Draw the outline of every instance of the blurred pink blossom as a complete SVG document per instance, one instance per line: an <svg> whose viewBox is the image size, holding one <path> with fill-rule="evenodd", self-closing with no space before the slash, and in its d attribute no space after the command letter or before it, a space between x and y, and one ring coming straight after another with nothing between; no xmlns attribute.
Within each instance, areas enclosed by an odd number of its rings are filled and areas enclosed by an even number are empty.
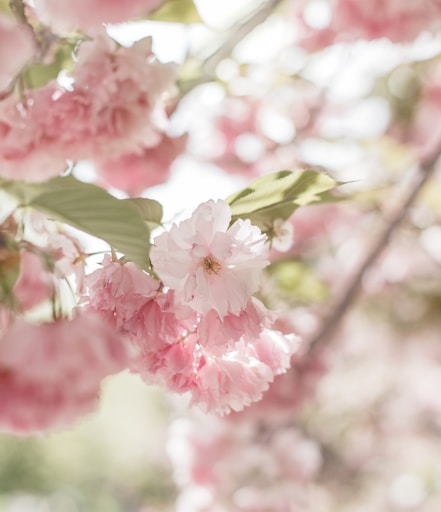
<svg viewBox="0 0 441 512"><path fill-rule="evenodd" d="M176 65L159 63L151 52L151 38L143 39L129 48L117 48L115 43L108 38L102 36L81 45L73 76L75 80L72 90L67 90L53 82L42 88L28 91L24 103L19 103L11 96L0 103L0 174L6 178L40 181L61 173L66 167L66 160L77 161L83 159L116 159L127 153L141 151L146 147L155 146L161 141L161 133L166 124L164 97L172 92Z"/></svg>
<svg viewBox="0 0 441 512"><path fill-rule="evenodd" d="M20 255L20 273L13 290L14 296L17 301L20 308L25 311L34 307L53 296L55 288L54 280L48 271L48 269L44 262L44 255L26 251L22 251Z"/></svg>
<svg viewBox="0 0 441 512"><path fill-rule="evenodd" d="M33 35L29 28L23 24L19 24L11 18L0 15L0 92L6 88L15 76L34 56L36 49Z"/></svg>
<svg viewBox="0 0 441 512"><path fill-rule="evenodd" d="M104 23L120 23L152 11L160 6L164 0L63 0L35 0L35 6L37 15L45 23L51 25L60 30L70 30L78 28L83 29L93 29L98 27Z"/></svg>
<svg viewBox="0 0 441 512"><path fill-rule="evenodd" d="M312 440L305 437L295 427L279 425L278 429L268 430L251 422L232 424L225 419L218 419L207 416L198 415L193 418L180 419L172 423L169 433L168 452L173 465L175 479L181 490L177 503L177 510L240 512L291 512L310 511L305 498L305 486L317 475L322 463L322 459L319 446Z"/></svg>
<svg viewBox="0 0 441 512"><path fill-rule="evenodd" d="M387 38L396 43L414 41L422 31L430 31L435 32L441 28L441 2L437 0L425 0L417 2L413 0L374 0L367 2L363 0L328 0L330 20L328 25L321 28L314 28L308 24L308 18L304 10L296 12L303 32L300 42L312 49L318 49L338 42L353 41L359 39L373 40L383 38ZM292 2L294 11L298 9L298 2ZM304 2L300 7L308 6L308 2Z"/></svg>
<svg viewBox="0 0 441 512"><path fill-rule="evenodd" d="M79 315L71 320L64 319L44 324L32 324L22 319L17 319L6 331L0 342L0 429L17 433L27 433L46 430L70 424L95 408L98 399L100 383L103 378L124 369L127 364L127 354L118 334L99 317Z"/></svg>
<svg viewBox="0 0 441 512"><path fill-rule="evenodd" d="M145 189L165 182L169 178L171 165L174 161L184 150L187 137L171 138L166 135L162 135L159 143L152 147L146 147L138 153L132 153L123 155L115 160L100 160L96 162L96 169L98 176L98 181L105 187L113 187L124 191L133 196L140 195Z"/></svg>

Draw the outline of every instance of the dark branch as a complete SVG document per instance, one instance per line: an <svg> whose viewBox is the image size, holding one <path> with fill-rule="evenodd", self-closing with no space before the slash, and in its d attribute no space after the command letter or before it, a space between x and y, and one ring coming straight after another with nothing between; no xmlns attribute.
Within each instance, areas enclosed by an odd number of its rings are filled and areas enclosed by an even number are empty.
<svg viewBox="0 0 441 512"><path fill-rule="evenodd" d="M361 287L362 280L366 272L371 268L388 244L393 233L405 218L409 210L414 203L423 187L435 171L436 164L440 155L438 151L436 154L432 154L420 163L416 170L412 170L412 176L408 188L408 190L396 212L390 217L386 227L373 244L365 259L362 262L345 289L343 291L340 299L336 304L331 313L310 341L309 351L314 350L329 339L338 327L345 313L356 299Z"/></svg>

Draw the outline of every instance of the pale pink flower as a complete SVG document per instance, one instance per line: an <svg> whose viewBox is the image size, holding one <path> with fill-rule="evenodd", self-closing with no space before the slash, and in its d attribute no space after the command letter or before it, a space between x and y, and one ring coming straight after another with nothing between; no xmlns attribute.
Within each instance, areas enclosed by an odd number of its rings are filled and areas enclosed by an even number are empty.
<svg viewBox="0 0 441 512"><path fill-rule="evenodd" d="M70 276L75 275L76 292L81 294L84 290L86 253L79 241L69 233L61 231L55 232L47 232L48 239L47 244L47 249L53 261L54 267L53 271L55 276L59 279L63 279Z"/></svg>
<svg viewBox="0 0 441 512"><path fill-rule="evenodd" d="M54 279L51 275L47 266L44 261L44 255L32 252L22 251L20 255L20 273L13 290L14 297L20 308L25 311L31 309L46 300L53 296L55 289L55 284Z"/></svg>
<svg viewBox="0 0 441 512"><path fill-rule="evenodd" d="M134 343L144 353L158 352L172 344L179 343L187 337L188 333L196 330L198 320L196 314L192 311L187 309L183 316L180 315L180 306L174 303L174 295L172 291L165 292L157 291L158 292L145 298L139 305L136 311L124 322L123 327L124 331Z"/></svg>
<svg viewBox="0 0 441 512"><path fill-rule="evenodd" d="M233 424L224 419L199 414L192 418L175 420L170 427L167 449L172 464L175 481L182 491L177 501L178 510L184 512L188 510L203 512L221 511L230 512L299 512L311 509L302 507L305 487L317 474L322 462L319 446L315 441L307 438L293 426L277 425L278 428L266 429L265 425L248 422Z"/></svg>
<svg viewBox="0 0 441 512"><path fill-rule="evenodd" d="M18 318L6 331L0 342L0 429L17 433L27 433L46 430L70 424L81 416L94 410L97 402L101 380L108 375L121 371L127 364L127 354L119 336L112 327L102 320L93 316L78 316L71 320L58 320L52 323L35 325Z"/></svg>
<svg viewBox="0 0 441 512"><path fill-rule="evenodd" d="M197 363L198 359L197 342L197 337L193 335L185 338L174 343L164 343L162 348L158 348L154 350L145 349L131 361L130 368L134 372L139 373L146 383L164 386L166 390L182 394L188 392L192 393L195 380L197 377Z"/></svg>
<svg viewBox="0 0 441 512"><path fill-rule="evenodd" d="M84 29L89 29L98 27L104 23L119 23L149 12L159 7L165 0L55 0L35 0L36 12L40 19L46 23L52 25L56 28L62 30L69 30L77 28Z"/></svg>
<svg viewBox="0 0 441 512"><path fill-rule="evenodd" d="M260 335L264 327L269 327L275 319L275 314L265 308L263 304L253 296L246 305L237 315L231 313L222 318L219 315L215 310L210 310L206 315L199 315L197 328L200 342L204 347L209 347L212 351L217 349L224 351L240 339L250 343L254 342Z"/></svg>
<svg viewBox="0 0 441 512"><path fill-rule="evenodd" d="M291 359L294 353L298 352L301 345L301 341L299 337L293 334L282 334L281 332L270 329L264 329L253 345L253 347L259 359L270 367L274 375L284 374L291 365Z"/></svg>
<svg viewBox="0 0 441 512"><path fill-rule="evenodd" d="M53 140L49 140L44 131L44 117L51 113L53 106L51 98L53 92L58 88L51 83L47 88L33 91L27 94L27 100L24 104L18 103L12 95L0 102L0 176L9 179L32 181L42 181L59 174L67 168L66 157L62 147Z"/></svg>
<svg viewBox="0 0 441 512"><path fill-rule="evenodd" d="M359 39L372 40L382 38L387 38L394 42L406 42L413 41L423 31L437 32L441 27L440 15L441 11L441 2L437 0L424 0L417 2L413 0L373 0L368 2L363 0L330 0L329 5L331 16L329 25L321 29L316 30L308 26L302 13L299 18L305 29L306 38L302 39L302 43L316 49L338 42L351 41ZM293 8L297 10L297 5L293 3Z"/></svg>
<svg viewBox="0 0 441 512"><path fill-rule="evenodd" d="M184 150L186 137L173 138L163 135L158 145L146 148L139 153L132 153L124 155L115 160L104 160L96 162L96 171L98 175L98 182L106 187L113 187L124 191L133 196L138 196L147 188L163 183L169 178L170 174L171 165L179 155Z"/></svg>
<svg viewBox="0 0 441 512"><path fill-rule="evenodd" d="M46 116L44 126L46 136L52 138L65 147L66 157L73 160L88 159L117 158L124 154L143 150L144 148L157 145L161 139L161 132L166 124L163 100L164 96L173 92L176 69L175 64L163 64L156 60L151 49L151 38L143 39L129 48L117 48L114 42L104 36L82 44L78 53L78 59L73 75L75 81L73 91L66 91L58 97L53 94L50 115Z"/></svg>
<svg viewBox="0 0 441 512"><path fill-rule="evenodd" d="M200 333L200 327L203 317L194 313L188 318L180 319L173 314L172 304L167 296L160 294L156 297L146 301L137 314L124 324L121 329L132 341L138 349L130 364L131 370L140 374L147 383L160 385L171 391L181 393L190 393L192 404L200 406L207 411L221 414L240 409L259 399L275 376L286 371L290 364L291 356L297 349L297 339L293 336L284 336L279 333L265 329L260 325L254 342L245 342L245 337L238 340L227 336L228 329L217 338L216 331L208 333L203 329ZM247 322L242 330L246 332Z"/></svg>
<svg viewBox="0 0 441 512"><path fill-rule="evenodd" d="M199 206L190 218L172 226L170 230L156 237L151 252L151 260L157 273L165 285L175 291L177 301L181 301L203 315L214 309L222 319L229 313L238 314L245 308L251 296L259 288L261 271L268 263L266 238L257 226L252 226L249 220L238 220L230 227L231 211L225 201L206 201Z"/></svg>
<svg viewBox="0 0 441 512"><path fill-rule="evenodd" d="M151 39L143 39L130 48L117 48L113 41L102 36L81 45L75 69L73 90L67 90L53 82L42 88L28 91L24 103L18 103L11 96L0 103L0 175L10 179L23 179L29 181L40 181L61 173L66 167L66 160L77 161L83 159L102 160L104 156L112 160L131 152L140 152L145 148L158 144L167 121L164 108L164 98L173 91L176 65L159 63L151 52Z"/></svg>
<svg viewBox="0 0 441 512"><path fill-rule="evenodd" d="M89 294L81 299L88 302L86 309L91 312L97 313L106 319L109 324L123 331L127 330L126 324L142 307L148 301L155 295L159 285L158 281L145 273L130 262L123 264L118 261L112 261L110 255L105 255L101 268L97 269L86 277L86 282Z"/></svg>
<svg viewBox="0 0 441 512"><path fill-rule="evenodd" d="M6 88L12 80L32 58L36 50L36 46L34 40L31 30L23 24L19 24L13 19L0 14L0 91Z"/></svg>
<svg viewBox="0 0 441 512"><path fill-rule="evenodd" d="M288 335L287 339L293 343L291 360L286 372L280 372L263 395L262 399L242 411L230 415L229 420L240 423L247 420L252 421L262 421L270 424L292 420L300 414L304 405L314 397L317 387L330 368L329 354L323 351L318 351L314 354L301 354L300 352L306 350L306 346L301 344L298 340ZM276 351L275 356L277 360L280 356Z"/></svg>
<svg viewBox="0 0 441 512"><path fill-rule="evenodd" d="M127 345L132 347L129 365L130 370L139 374L149 384L160 385L170 391L190 394L192 403L214 413L224 414L234 410L238 410L261 398L274 376L286 371L290 364L291 356L298 348L298 339L292 335L285 336L269 329L275 318L257 299L252 297L238 315L230 313L221 318L215 309L210 309L206 316L175 300L175 290L163 290L156 279L144 273L129 263L112 262L106 255L102 268L95 271L85 279L89 288L88 295L84 297L86 311L99 314L124 337Z"/></svg>
<svg viewBox="0 0 441 512"><path fill-rule="evenodd" d="M197 373L198 377L191 391L192 404L196 404L207 412L212 412L222 415L231 411L238 411L258 400L262 397L263 392L267 390L274 377L270 368L264 363L258 359L250 346L238 345L236 350L228 352L221 357L215 357L208 354L204 358Z"/></svg>
<svg viewBox="0 0 441 512"><path fill-rule="evenodd" d="M201 355L197 364L197 377L191 391L192 403L198 405L206 411L224 414L232 411L239 411L262 398L263 392L267 390L276 375L284 373L290 365L291 355L297 350L298 340L295 336L286 336L274 331L264 330L254 344L239 342L232 349L219 356L201 349Z"/></svg>

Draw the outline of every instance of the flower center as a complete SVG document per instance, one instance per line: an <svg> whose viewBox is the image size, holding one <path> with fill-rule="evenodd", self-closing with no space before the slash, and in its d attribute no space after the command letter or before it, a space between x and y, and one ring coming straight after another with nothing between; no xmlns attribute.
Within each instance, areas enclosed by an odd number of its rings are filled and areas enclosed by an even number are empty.
<svg viewBox="0 0 441 512"><path fill-rule="evenodd" d="M215 274L217 275L221 269L222 268L220 263L214 258L210 256L207 256L203 261L204 269L206 273L210 275Z"/></svg>

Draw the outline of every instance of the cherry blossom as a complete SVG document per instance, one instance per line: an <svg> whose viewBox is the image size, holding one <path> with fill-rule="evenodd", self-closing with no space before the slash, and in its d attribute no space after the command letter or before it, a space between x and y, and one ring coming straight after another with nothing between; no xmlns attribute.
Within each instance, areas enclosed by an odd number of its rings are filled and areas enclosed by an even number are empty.
<svg viewBox="0 0 441 512"><path fill-rule="evenodd" d="M244 309L250 297L259 287L261 269L268 265L266 238L257 226L252 226L249 220L238 220L230 226L231 216L230 207L219 199L216 203L212 200L202 204L196 209L191 218L183 221L178 225L174 224L171 229L155 238L151 253L151 259L156 271L164 284L175 291L177 300L186 304L199 313L205 314L213 308L222 319L229 313L238 314Z"/></svg>
<svg viewBox="0 0 441 512"><path fill-rule="evenodd" d="M42 302L52 297L55 291L55 283L53 277L49 272L45 265L43 253L41 255L28 251L23 251L20 256L20 273L14 287L13 292L16 301L21 310L27 310L36 306Z"/></svg>
<svg viewBox="0 0 441 512"><path fill-rule="evenodd" d="M98 27L104 23L119 23L149 12L160 6L164 0L75 0L36 0L35 4L37 15L46 23L52 25L58 29L63 30L70 30L78 28L85 29L93 29Z"/></svg>
<svg viewBox="0 0 441 512"><path fill-rule="evenodd" d="M103 266L87 276L86 281L88 288L87 298L88 302L87 309L104 317L114 327L124 329L127 321L143 306L145 302L155 295L160 282L138 269L133 263L122 264L117 261L112 261L110 255L105 255L102 265Z"/></svg>
<svg viewBox="0 0 441 512"><path fill-rule="evenodd" d="M280 425L278 429L266 430L264 424L260 424L260 432L251 421L232 425L227 418L219 419L198 414L188 418L175 420L170 426L167 448L173 467L175 480L181 489L177 502L177 511L194 510L199 512L212 510L229 512L234 511L284 512L304 510L301 490L317 475L322 463L320 448L314 440L309 439L294 427Z"/></svg>
<svg viewBox="0 0 441 512"><path fill-rule="evenodd" d="M102 35L95 40L81 44L73 76L75 80L73 90L67 90L52 81L44 87L27 92L23 103L10 96L0 103L0 175L10 179L23 179L29 181L41 181L61 173L67 166L66 160L97 159L109 158L115 159L129 152L141 152L144 148L157 145L161 139L161 133L167 122L163 104L164 97L172 93L176 67L172 64L163 64L156 60L151 50L151 39L147 38L136 43L130 48L116 48L115 43Z"/></svg>
<svg viewBox="0 0 441 512"><path fill-rule="evenodd" d="M157 145L145 148L139 153L132 153L123 155L115 160L104 160L96 162L96 169L99 183L106 187L113 187L124 191L133 196L139 195L145 189L165 182L169 178L170 174L171 166L176 158L184 151L186 137L173 138L163 135L160 141Z"/></svg>
<svg viewBox="0 0 441 512"><path fill-rule="evenodd" d="M441 11L441 3L437 0L425 0L417 3L412 0L379 0L368 2L361 0L332 0L328 2L330 19L328 26L318 29L314 29L307 24L308 17L303 11L298 18L305 31L306 36L302 42L312 48L320 48L337 42L352 41L358 39L366 39L370 40L382 38L387 38L394 42L408 42L414 40L423 31L437 32L441 27L439 19ZM297 9L297 5L293 1L293 9ZM377 15L381 10L381 16Z"/></svg>
<svg viewBox="0 0 441 512"><path fill-rule="evenodd" d="M11 18L0 15L0 93L7 87L15 76L33 57L36 52L36 47L33 35L29 28L22 24L19 24Z"/></svg>
<svg viewBox="0 0 441 512"><path fill-rule="evenodd" d="M16 319L6 330L0 341L0 401L2 405L0 412L0 430L26 433L46 430L68 425L96 408L101 379L109 375L121 371L127 365L127 354L118 334L102 320L93 316L80 315L70 320L61 319L50 323L32 324L22 319Z"/></svg>
<svg viewBox="0 0 441 512"><path fill-rule="evenodd" d="M220 357L202 350L198 363L197 378L191 389L192 395L192 403L196 403L207 412L215 412L220 415L234 411L239 411L262 398L263 392L267 390L275 375L284 373L290 365L290 356L297 348L295 336L285 337L280 333L264 331L255 344L237 342L233 349L226 352ZM275 343L279 344L276 349Z"/></svg>

